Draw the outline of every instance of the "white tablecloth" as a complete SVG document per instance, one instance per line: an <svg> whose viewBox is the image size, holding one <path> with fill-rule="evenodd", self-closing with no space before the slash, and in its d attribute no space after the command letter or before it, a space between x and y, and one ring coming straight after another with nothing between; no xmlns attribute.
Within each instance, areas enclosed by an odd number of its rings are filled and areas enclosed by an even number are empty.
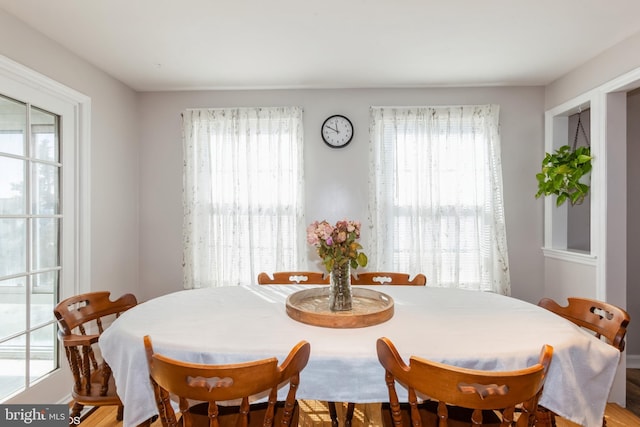
<svg viewBox="0 0 640 427"><path fill-rule="evenodd" d="M311 359L302 374L298 398L362 403L388 401L383 369L378 362L375 345L377 338L384 336L390 338L406 361L413 355L463 367L490 370L514 370L535 364L543 343L554 346L554 355L541 401L542 405L564 417L584 426L600 426L620 355L618 351L567 321L537 306L517 299L490 293L425 287L377 286L372 288L391 296L396 304L393 318L379 325L353 329L335 329L312 326L291 319L285 312L285 297L305 286L253 286L180 291L147 301L126 312L103 333L99 343L104 357L112 368L119 394L124 403L124 427L135 426L157 413L147 367L142 337L147 334L151 336L156 352L182 360L200 363L229 363L276 356L281 362L298 340L311 342Z"/></svg>

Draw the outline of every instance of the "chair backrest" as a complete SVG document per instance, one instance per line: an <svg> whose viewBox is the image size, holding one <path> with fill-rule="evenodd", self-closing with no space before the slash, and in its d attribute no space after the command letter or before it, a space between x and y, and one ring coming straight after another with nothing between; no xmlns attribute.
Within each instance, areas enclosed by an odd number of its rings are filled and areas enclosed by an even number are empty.
<svg viewBox="0 0 640 427"><path fill-rule="evenodd" d="M103 331L105 326L103 324L110 316L117 317L123 312L137 305L136 297L132 294L126 294L114 301L110 301L110 292L103 291L82 294L70 297L60 302L54 309L54 313L63 336L74 334L87 335L86 328L95 333L95 327L100 335Z"/></svg>
<svg viewBox="0 0 640 427"><path fill-rule="evenodd" d="M629 314L624 310L614 305L604 302L591 299L571 297L566 307L561 306L553 300L548 298L543 298L538 305L555 313L578 325L594 332L598 338L605 337L609 344L610 344L622 352L625 346L624 340L630 320Z"/></svg>
<svg viewBox="0 0 640 427"><path fill-rule="evenodd" d="M303 340L293 347L285 361L279 367L277 358L271 358L235 364L211 365L183 362L154 353L151 338L145 335L144 340L151 381L163 426L177 425L176 415L170 403L170 393L178 397L180 410L183 418L183 425L190 426L192 418L189 399L208 403L208 414L212 427L219 426L220 411L217 402L242 399L238 412L232 416L240 418L237 425L248 425L249 415L251 408L248 397L268 393L268 405L264 417L264 421L260 420L260 425L269 426L273 425L277 400L277 392L279 387L289 382L289 389L284 405L282 417L279 425L290 425L296 402L296 392L299 385L300 373L307 364L310 353L310 344Z"/></svg>
<svg viewBox="0 0 640 427"><path fill-rule="evenodd" d="M58 337L64 348L73 375L74 383L72 394L75 403L71 413L72 417L78 415L84 405L98 406L105 405L122 405L115 390L115 386L109 365L99 358L93 348L97 344L99 337L107 326L123 312L137 305L136 297L131 294L125 294L114 301L110 301L110 292L92 292L69 297L56 305L54 312L59 328ZM117 417L121 420L121 408Z"/></svg>
<svg viewBox="0 0 640 427"><path fill-rule="evenodd" d="M301 271L283 271L281 272L274 272L272 279L267 273L263 272L259 273L258 278L258 284L262 285L273 284L330 284L330 277L321 272Z"/></svg>
<svg viewBox="0 0 640 427"><path fill-rule="evenodd" d="M404 273L386 272L361 272L357 276L353 275L351 279L353 285L404 285L425 286L427 281L426 276L421 273L418 274L411 280L409 274Z"/></svg>
<svg viewBox="0 0 640 427"><path fill-rule="evenodd" d="M394 425L401 425L400 405L395 387L396 380L408 388L409 403L412 426L421 426L422 422L417 406L417 394L428 397L438 402L438 416L440 420L440 426L446 425L448 414L447 404L472 410L471 420L474 424L482 424L482 410L499 411L505 425L528 426L529 418L533 419L552 357L553 347L546 345L542 347L538 363L530 367L514 371L485 371L460 368L412 356L408 367L404 362L392 342L384 337L377 340L378 359L385 369L385 379L389 392L390 406ZM516 424L509 422L514 419L515 407L521 404L522 410Z"/></svg>

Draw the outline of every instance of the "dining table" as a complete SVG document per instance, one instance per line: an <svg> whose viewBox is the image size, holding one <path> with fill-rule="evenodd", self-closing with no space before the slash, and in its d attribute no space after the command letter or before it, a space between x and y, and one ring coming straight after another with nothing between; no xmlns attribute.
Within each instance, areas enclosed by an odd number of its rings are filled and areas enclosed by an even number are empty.
<svg viewBox="0 0 640 427"><path fill-rule="evenodd" d="M389 297L393 304L393 313L387 320L374 324L355 327L336 327L318 326L295 319L285 308L289 295L322 285L250 285L183 290L157 297L141 303L121 315L100 335L99 344L103 356L112 369L118 393L124 405L123 427L139 426L158 413L149 376L143 340L144 335L151 336L155 352L183 361L208 364L234 363L276 356L281 363L294 345L303 339L311 344L311 356L301 375L297 398L341 402L368 403L389 401L384 371L377 358L376 340L388 336L406 362L412 355L465 368L498 371L521 369L537 363L542 346L549 343L554 350L540 404L564 418L586 427L600 426L620 357L619 351L563 318L534 304L512 297L489 292L428 286L362 286ZM400 398L406 402L407 392L401 387L397 387Z"/></svg>

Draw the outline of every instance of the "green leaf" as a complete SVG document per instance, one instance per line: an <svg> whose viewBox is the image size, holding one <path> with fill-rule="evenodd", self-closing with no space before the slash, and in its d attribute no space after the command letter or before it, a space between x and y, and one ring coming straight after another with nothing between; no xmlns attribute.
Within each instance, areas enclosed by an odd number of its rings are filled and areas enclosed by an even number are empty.
<svg viewBox="0 0 640 427"><path fill-rule="evenodd" d="M576 204L581 197L584 197L582 193L580 192L575 192L571 194L570 199L572 204Z"/></svg>
<svg viewBox="0 0 640 427"><path fill-rule="evenodd" d="M367 265L368 261L368 259L366 255L362 252L360 252L357 257L357 264L361 266L361 267L365 267Z"/></svg>
<svg viewBox="0 0 640 427"><path fill-rule="evenodd" d="M587 194L589 190L589 186L585 184L579 183L578 186L579 190L586 195L586 192Z"/></svg>
<svg viewBox="0 0 640 427"><path fill-rule="evenodd" d="M583 164L590 161L591 160L591 156L582 154L578 156L578 162L579 164Z"/></svg>
<svg viewBox="0 0 640 427"><path fill-rule="evenodd" d="M324 263L327 270L328 271L332 271L334 263L334 259L330 257L327 259L326 257Z"/></svg>
<svg viewBox="0 0 640 427"><path fill-rule="evenodd" d="M558 196L556 203L557 206L561 206L565 201L567 197L566 193L563 193Z"/></svg>

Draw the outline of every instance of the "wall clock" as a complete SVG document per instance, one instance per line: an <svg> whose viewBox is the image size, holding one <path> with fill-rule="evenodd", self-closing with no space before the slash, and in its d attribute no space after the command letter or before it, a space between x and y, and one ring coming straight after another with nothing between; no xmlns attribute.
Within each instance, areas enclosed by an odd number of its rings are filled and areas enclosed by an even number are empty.
<svg viewBox="0 0 640 427"><path fill-rule="evenodd" d="M329 146L333 148L341 148L347 145L352 140L354 133L353 125L347 117L340 115L332 115L325 120L321 128L321 134L324 142Z"/></svg>

